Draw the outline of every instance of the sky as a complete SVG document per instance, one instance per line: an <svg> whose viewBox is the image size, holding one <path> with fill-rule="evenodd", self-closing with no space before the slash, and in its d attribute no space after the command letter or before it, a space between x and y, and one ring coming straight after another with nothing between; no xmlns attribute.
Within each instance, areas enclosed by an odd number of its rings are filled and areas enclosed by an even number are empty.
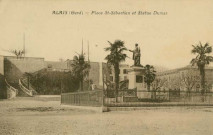
<svg viewBox="0 0 213 135"><path fill-rule="evenodd" d="M124 41L127 49L134 49L135 43L138 43L141 50L141 62L143 65L147 64L156 65L168 68L176 68L186 66L195 55L191 54L192 45L196 45L199 41L213 45L213 0L207 0L146 0L131 0L133 1L119 0L115 1L109 0L91 0L87 1L81 0L30 0L0 0L0 55L12 55L4 50L23 49L23 34L25 37L26 57L44 57L46 60L57 61L61 58L65 60L72 59L74 55L81 52L83 39L83 50L88 57L88 41L89 43L89 55L91 61L106 62L104 59L108 53L103 50L110 45L108 41L113 42L118 39ZM97 12L114 11L131 13L135 11L151 12L152 15L103 15L91 14L92 11ZM83 15L60 14L60 15L53 14L53 11L82 11ZM130 57L126 59L126 64L133 64L132 56L132 52L124 52ZM163 12L167 15L153 15L153 11Z"/></svg>

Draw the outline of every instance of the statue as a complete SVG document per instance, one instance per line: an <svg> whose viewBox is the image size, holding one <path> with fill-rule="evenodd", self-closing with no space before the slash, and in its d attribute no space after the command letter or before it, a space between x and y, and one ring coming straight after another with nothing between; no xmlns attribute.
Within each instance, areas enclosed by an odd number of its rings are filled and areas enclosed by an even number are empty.
<svg viewBox="0 0 213 135"><path fill-rule="evenodd" d="M135 49L134 50L130 50L128 51L133 52L133 54L134 66L141 66L140 61L140 55L141 57L140 48L139 49L138 44L135 44Z"/></svg>

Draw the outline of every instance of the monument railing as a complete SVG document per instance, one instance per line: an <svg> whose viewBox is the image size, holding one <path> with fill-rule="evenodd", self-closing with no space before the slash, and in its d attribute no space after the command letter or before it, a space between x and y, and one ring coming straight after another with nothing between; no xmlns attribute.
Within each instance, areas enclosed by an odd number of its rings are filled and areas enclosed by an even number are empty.
<svg viewBox="0 0 213 135"><path fill-rule="evenodd" d="M5 78L5 80L7 91L7 98L10 99L15 98L18 93L18 92L19 91L10 85L9 84Z"/></svg>
<svg viewBox="0 0 213 135"><path fill-rule="evenodd" d="M118 90L118 97L120 97L124 96L125 97L132 96L134 96L132 97L137 96L137 89L127 89L125 90ZM114 90L105 90L105 97L110 98L115 98L116 94L116 91Z"/></svg>
<svg viewBox="0 0 213 135"><path fill-rule="evenodd" d="M22 83L20 79L19 80L19 85L22 91L23 90L27 95L32 96L33 96L33 94L32 90L27 89Z"/></svg>
<svg viewBox="0 0 213 135"><path fill-rule="evenodd" d="M28 79L27 78L20 79L23 86L28 89L28 87L29 87L29 90L31 90L33 95L37 95L38 94L37 91L32 86L31 83L28 84ZM28 86L29 85L29 86Z"/></svg>
<svg viewBox="0 0 213 135"><path fill-rule="evenodd" d="M132 101L130 102L134 101L137 101L137 89L127 89L123 90L118 90L117 101L118 102L125 102ZM104 93L104 104L107 105L111 103L115 103L116 101L116 91L114 90L105 90Z"/></svg>
<svg viewBox="0 0 213 135"><path fill-rule="evenodd" d="M86 106L102 106L103 104L103 91L101 90L96 90L92 91L88 91L78 92L66 93L62 93L61 96L61 104L67 105L71 105Z"/></svg>

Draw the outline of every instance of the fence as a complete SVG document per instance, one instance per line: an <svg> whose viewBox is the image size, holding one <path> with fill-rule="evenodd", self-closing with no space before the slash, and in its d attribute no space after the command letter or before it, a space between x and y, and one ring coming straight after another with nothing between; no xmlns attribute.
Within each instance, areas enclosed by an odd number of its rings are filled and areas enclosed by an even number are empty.
<svg viewBox="0 0 213 135"><path fill-rule="evenodd" d="M151 92L145 91L137 91L137 95L140 102L147 102L164 103L168 103L185 104L183 105L191 104L198 105L200 104L213 105L213 92L207 92L202 95L201 92L197 92L193 91L189 92L190 91L171 90L169 91L149 91Z"/></svg>
<svg viewBox="0 0 213 135"><path fill-rule="evenodd" d="M61 96L61 104L77 105L82 106L102 106L103 104L103 91L101 90L96 90L94 91L88 91L82 92L66 93L62 93Z"/></svg>
<svg viewBox="0 0 213 135"><path fill-rule="evenodd" d="M117 102L136 102L137 100L137 89L127 89L125 90L118 90L118 95ZM116 101L115 96L116 98L116 91L114 90L105 90L104 92L105 94L104 99L104 103L106 104L115 103Z"/></svg>
<svg viewBox="0 0 213 135"><path fill-rule="evenodd" d="M144 91L142 91L134 89L132 90L119 90L118 92L117 103L116 100L115 95L116 95L114 90L102 91L103 90L95 91L78 92L72 93L63 93L61 96L61 102L62 104L66 104L84 106L104 106L129 107L150 106L172 106L176 105L180 106L195 105L213 105L213 92L208 92L203 95L199 92L176 91Z"/></svg>

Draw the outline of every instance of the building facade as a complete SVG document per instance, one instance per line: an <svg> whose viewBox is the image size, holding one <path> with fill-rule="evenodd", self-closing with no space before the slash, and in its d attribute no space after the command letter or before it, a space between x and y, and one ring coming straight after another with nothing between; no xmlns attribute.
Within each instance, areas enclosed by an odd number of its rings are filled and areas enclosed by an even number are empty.
<svg viewBox="0 0 213 135"><path fill-rule="evenodd" d="M128 78L128 71L130 68L130 66L126 64L120 64L119 67L120 68L119 75L119 81L127 80ZM114 69L112 65L110 72L110 81L113 82L115 81Z"/></svg>
<svg viewBox="0 0 213 135"><path fill-rule="evenodd" d="M172 89L170 90L178 89L184 91L190 90L199 92L201 90L200 75L198 68L195 66L188 66L180 68L165 71L163 72L158 72L156 77L165 82L163 86L162 85L161 90L167 90ZM206 66L205 71L205 82L207 91L213 91L213 67L210 67Z"/></svg>

